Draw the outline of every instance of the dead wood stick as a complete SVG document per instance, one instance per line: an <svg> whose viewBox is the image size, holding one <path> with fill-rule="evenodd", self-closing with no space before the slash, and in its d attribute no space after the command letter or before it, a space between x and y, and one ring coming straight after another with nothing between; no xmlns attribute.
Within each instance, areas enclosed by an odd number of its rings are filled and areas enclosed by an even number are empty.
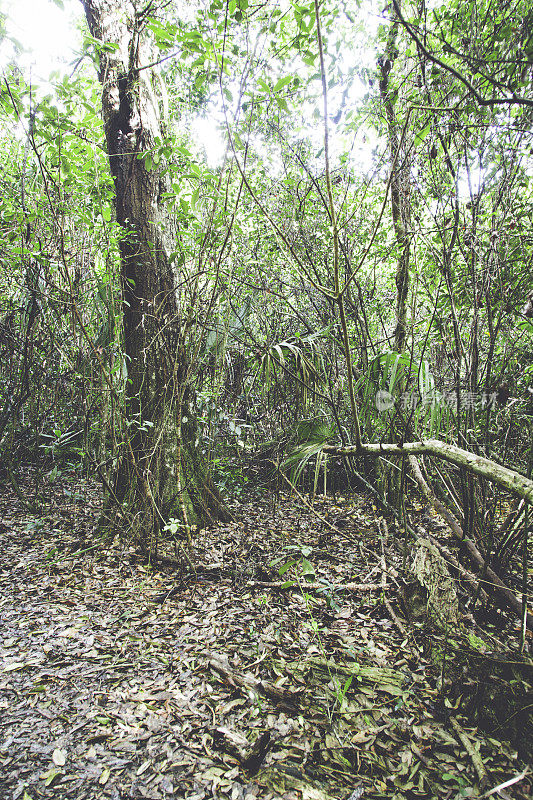
<svg viewBox="0 0 533 800"><path fill-rule="evenodd" d="M373 583L359 583L331 584L330 586L318 583L307 583L294 581L276 581L272 582L258 581L251 581L246 584L246 587L268 588L280 590L290 590L297 588L304 590L320 591L335 591L340 590L358 592L387 590L388 585Z"/></svg>
<svg viewBox="0 0 533 800"><path fill-rule="evenodd" d="M521 781L526 777L531 774L527 766L523 771L512 778L500 784L486 792L480 797L486 798L496 793L500 793L502 797L501 791Z"/></svg>
<svg viewBox="0 0 533 800"><path fill-rule="evenodd" d="M215 654L208 654L208 663L211 668L220 675L229 686L240 688L257 695L262 694L270 699L279 706L287 710L295 711L298 707L298 700L295 693L284 690L268 681L257 679L252 676L233 670L229 665L227 660Z"/></svg>

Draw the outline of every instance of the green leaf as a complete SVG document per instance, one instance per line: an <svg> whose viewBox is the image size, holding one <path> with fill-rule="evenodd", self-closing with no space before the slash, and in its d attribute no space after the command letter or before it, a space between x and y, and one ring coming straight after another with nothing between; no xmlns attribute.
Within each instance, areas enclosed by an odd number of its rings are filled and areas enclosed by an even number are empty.
<svg viewBox="0 0 533 800"><path fill-rule="evenodd" d="M305 577L309 576L313 579L316 575L315 570L312 564L305 558L302 561L302 575Z"/></svg>
<svg viewBox="0 0 533 800"><path fill-rule="evenodd" d="M58 769L53 768L44 773L40 775L40 779L44 781L44 786L48 787L57 777L63 775L62 771Z"/></svg>
<svg viewBox="0 0 533 800"><path fill-rule="evenodd" d="M279 568L278 571L279 576L282 577L290 568L292 566L296 563L296 559L290 559L290 560Z"/></svg>
<svg viewBox="0 0 533 800"><path fill-rule="evenodd" d="M431 129L431 123L427 125L421 130L421 131L415 134L415 144L419 144L426 138L429 133Z"/></svg>
<svg viewBox="0 0 533 800"><path fill-rule="evenodd" d="M275 84L274 89L273 91L276 92L280 91L283 87L289 84L293 80L293 76L287 76L283 78L282 78Z"/></svg>

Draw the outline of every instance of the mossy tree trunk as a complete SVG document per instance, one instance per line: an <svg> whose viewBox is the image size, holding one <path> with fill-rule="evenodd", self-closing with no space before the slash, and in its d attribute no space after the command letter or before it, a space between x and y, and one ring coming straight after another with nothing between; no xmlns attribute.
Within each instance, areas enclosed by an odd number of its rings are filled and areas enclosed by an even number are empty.
<svg viewBox="0 0 533 800"><path fill-rule="evenodd" d="M228 516L217 490L209 481L202 461L194 414L194 399L184 337L184 322L169 254L177 233L162 200L167 187L164 159L156 167L154 158L148 164L147 153L155 151L164 138L159 105L160 85L149 65L154 61L143 11L137 11L133 3L122 0L82 0L91 35L101 43L99 54L99 78L102 85L102 110L110 167L115 186L117 223L121 226L120 247L123 300L123 333L128 375L126 393L126 419L128 434L124 453L113 481L115 495L141 543L151 550L163 524L171 517L181 517L184 523L203 523Z"/></svg>

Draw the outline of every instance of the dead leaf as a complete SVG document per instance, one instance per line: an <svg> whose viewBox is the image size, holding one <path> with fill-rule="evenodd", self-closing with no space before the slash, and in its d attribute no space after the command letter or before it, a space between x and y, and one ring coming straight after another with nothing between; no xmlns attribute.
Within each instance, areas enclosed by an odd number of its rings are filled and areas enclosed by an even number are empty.
<svg viewBox="0 0 533 800"><path fill-rule="evenodd" d="M60 767L65 765L66 761L66 754L64 750L57 748L53 750L52 759L55 765Z"/></svg>
<svg viewBox="0 0 533 800"><path fill-rule="evenodd" d="M99 777L98 781L100 785L105 785L108 781L111 773L109 768L105 767Z"/></svg>

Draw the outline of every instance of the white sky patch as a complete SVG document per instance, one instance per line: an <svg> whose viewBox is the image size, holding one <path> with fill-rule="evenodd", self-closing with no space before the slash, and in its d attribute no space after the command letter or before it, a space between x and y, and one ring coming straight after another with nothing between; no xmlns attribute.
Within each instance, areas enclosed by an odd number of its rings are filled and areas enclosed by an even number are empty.
<svg viewBox="0 0 533 800"><path fill-rule="evenodd" d="M83 10L79 0L64 0L62 9L51 0L0 0L0 11L7 16L6 24L8 37L13 37L24 49L18 56L14 45L8 38L0 44L0 68L4 68L13 57L27 77L30 70L32 78L40 82L47 82L51 72L57 70L61 73L68 72L75 57L74 53L79 42L79 35L76 29L76 23L83 18Z"/></svg>
<svg viewBox="0 0 533 800"><path fill-rule="evenodd" d="M222 162L226 148L226 137L224 133L213 117L196 117L191 124L191 133L193 138L205 151L208 166L212 168L219 166Z"/></svg>

